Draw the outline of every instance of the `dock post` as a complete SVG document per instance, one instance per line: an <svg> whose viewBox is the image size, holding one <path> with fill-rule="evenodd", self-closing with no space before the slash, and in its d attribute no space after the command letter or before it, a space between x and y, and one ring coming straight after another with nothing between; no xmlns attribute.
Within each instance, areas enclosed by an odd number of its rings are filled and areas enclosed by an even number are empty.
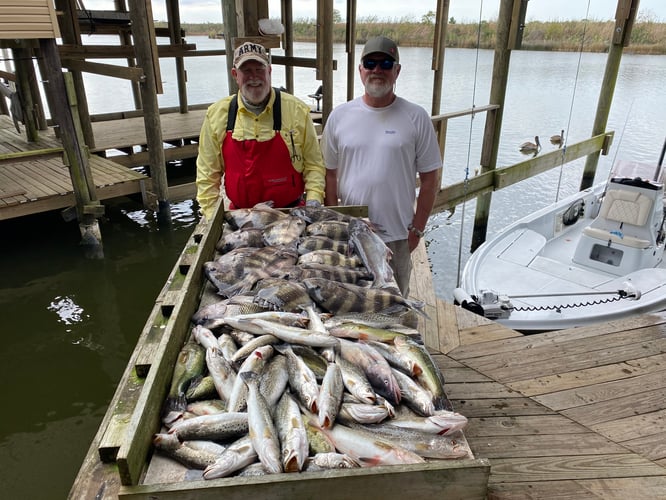
<svg viewBox="0 0 666 500"><path fill-rule="evenodd" d="M484 138L481 159L482 173L494 170L496 167L503 113L512 47L510 45L511 33L519 31L519 26L524 23L526 4L523 0L501 0L496 39L490 100L490 104L500 105L498 109L487 114L484 131ZM488 193L478 196L471 245L472 252L485 241L492 193Z"/></svg>
<svg viewBox="0 0 666 500"><path fill-rule="evenodd" d="M168 199L168 187L164 149L163 143L157 94L162 88L159 78L159 65L152 21L152 11L148 1L129 2L135 51L139 67L143 69L145 77L140 84L141 96L146 135L150 161L150 173L153 189L157 197L157 218L160 223L170 223L170 203Z"/></svg>
<svg viewBox="0 0 666 500"><path fill-rule="evenodd" d="M619 0L616 12L616 20L613 39L609 49L607 63L601 88L592 132L592 136L604 133L607 123L624 47L629 45L631 32L638 8L639 0ZM587 156L579 190L587 189L593 185L600 152L598 151Z"/></svg>
<svg viewBox="0 0 666 500"><path fill-rule="evenodd" d="M54 39L40 39L40 49L47 72L48 85L53 96L54 108L52 112L54 121L60 129L63 146L77 203L76 211L82 238L81 243L91 252L91 256L102 257L102 241L97 218L104 213L104 206L100 204L97 198L95 185L90 168L86 149L82 146L80 123L74 119L76 99L71 81L68 89L60 61L58 49Z"/></svg>

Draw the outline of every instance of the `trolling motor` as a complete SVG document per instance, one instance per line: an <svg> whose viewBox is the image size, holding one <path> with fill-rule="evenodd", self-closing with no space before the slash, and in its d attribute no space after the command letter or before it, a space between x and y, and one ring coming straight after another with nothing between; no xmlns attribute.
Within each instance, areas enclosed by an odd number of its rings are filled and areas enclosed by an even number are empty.
<svg viewBox="0 0 666 500"><path fill-rule="evenodd" d="M623 283L624 288L613 291L604 291L573 293L568 292L558 293L514 295L513 299L544 297L598 296L615 296L613 297L592 301L566 304L557 304L523 307L515 307L511 301L511 297L499 294L491 290L480 290L478 296L471 295L461 288L453 289L454 304L459 305L464 309L468 310L491 320L505 319L510 317L512 311L541 311L552 310L560 312L564 309L589 306L617 301L625 299L632 300L640 300L642 293L629 281Z"/></svg>
<svg viewBox="0 0 666 500"><path fill-rule="evenodd" d="M507 296L498 294L489 290L481 290L478 297L469 294L461 288L456 288L453 290L454 304L459 305L463 308L476 314L492 320L503 319L510 317L513 306Z"/></svg>

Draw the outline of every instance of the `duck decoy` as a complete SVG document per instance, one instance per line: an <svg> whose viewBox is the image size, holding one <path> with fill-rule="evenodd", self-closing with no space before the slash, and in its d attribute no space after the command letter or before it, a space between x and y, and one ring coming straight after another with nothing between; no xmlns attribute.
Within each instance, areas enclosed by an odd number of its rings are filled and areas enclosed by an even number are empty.
<svg viewBox="0 0 666 500"><path fill-rule="evenodd" d="M550 140L551 144L560 146L561 147L564 140L564 130L562 130L560 135L554 135L550 137Z"/></svg>
<svg viewBox="0 0 666 500"><path fill-rule="evenodd" d="M536 153L541 149L541 145L538 136L535 136L535 142L533 143L528 141L521 144L519 150L523 153Z"/></svg>

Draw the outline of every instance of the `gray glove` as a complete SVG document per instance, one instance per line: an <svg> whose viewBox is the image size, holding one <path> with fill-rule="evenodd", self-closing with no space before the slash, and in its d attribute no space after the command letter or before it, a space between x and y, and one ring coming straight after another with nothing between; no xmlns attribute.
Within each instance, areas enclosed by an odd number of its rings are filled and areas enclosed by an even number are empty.
<svg viewBox="0 0 666 500"><path fill-rule="evenodd" d="M313 207L318 208L322 206L320 202L318 200L314 200L307 200L306 205L308 207Z"/></svg>

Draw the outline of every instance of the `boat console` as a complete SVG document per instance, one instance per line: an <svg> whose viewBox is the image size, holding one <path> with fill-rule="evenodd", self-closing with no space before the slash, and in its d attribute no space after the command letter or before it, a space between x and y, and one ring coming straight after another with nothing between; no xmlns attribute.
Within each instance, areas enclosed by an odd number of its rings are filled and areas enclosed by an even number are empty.
<svg viewBox="0 0 666 500"><path fill-rule="evenodd" d="M584 229L574 255L573 262L620 276L624 275L638 269L654 267L661 261L663 250L663 233L662 228L664 221L663 185L658 167L630 162L620 162L618 168L614 170L606 188L597 217Z"/></svg>

